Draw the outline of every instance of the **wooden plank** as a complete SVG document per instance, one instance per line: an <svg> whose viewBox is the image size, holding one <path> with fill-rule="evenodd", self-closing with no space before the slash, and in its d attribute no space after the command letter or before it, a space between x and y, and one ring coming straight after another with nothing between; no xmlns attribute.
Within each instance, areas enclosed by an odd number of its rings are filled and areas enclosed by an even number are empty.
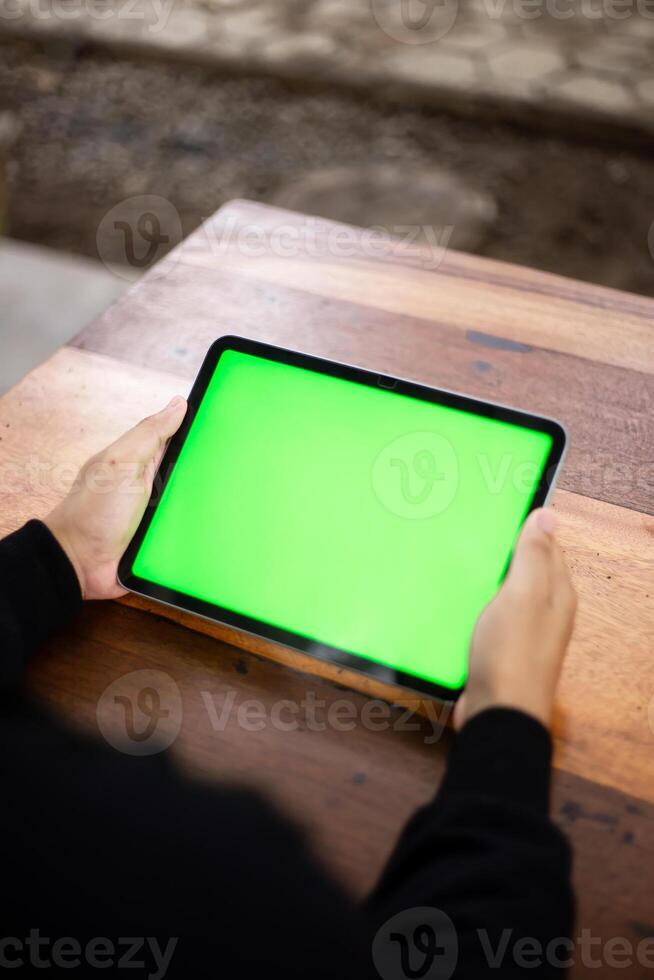
<svg viewBox="0 0 654 980"><path fill-rule="evenodd" d="M163 277L175 263L250 276L257 281L300 288L321 297L336 298L397 314L445 323L463 330L479 330L518 343L525 343L617 366L654 373L654 302L644 297L632 297L610 290L502 263L469 257L437 248L430 250L392 245L375 246L368 231L245 202L231 202L174 250L157 268L156 276Z"/></svg>
<svg viewBox="0 0 654 980"><path fill-rule="evenodd" d="M648 700L654 693L654 660L651 655L651 639L654 634L652 575L654 568L654 520L646 515L561 491L555 495L555 505L561 517L561 537L581 597L578 624L568 658L559 695L556 726L557 766L581 776L593 779L648 800L654 800L654 782L649 776L654 735L648 724ZM6 534L31 516L44 516L72 480L78 465L142 416L156 409L181 387L178 378L80 350L65 347L0 401L0 455L3 477L0 497L1 531ZM232 631L226 632L194 617L182 620L197 630L214 631L217 636L316 673L329 669L331 678L344 680L341 671L304 660L300 655ZM177 615L163 607L155 607L163 615ZM38 464L38 482L34 484L34 465ZM347 683L359 683L353 675Z"/></svg>
<svg viewBox="0 0 654 980"><path fill-rule="evenodd" d="M209 345L220 334L237 332L250 338L300 348L308 352L510 404L558 417L567 425L572 443L560 484L565 489L654 514L654 471L649 433L654 409L654 382L650 374L529 346L507 345L480 331L464 331L447 323L432 322L332 299L322 300L299 289L258 283L247 277L174 264L167 275L145 280L124 300L80 334L76 345L128 361L194 378Z"/></svg>
<svg viewBox="0 0 654 980"><path fill-rule="evenodd" d="M654 782L651 777L651 762L654 743L654 663L651 652L654 633L654 518L563 491L554 494L554 504L559 520L559 535L579 597L577 619L558 694L554 730L556 745L556 764L569 771L654 801Z"/></svg>
<svg viewBox="0 0 654 980"><path fill-rule="evenodd" d="M185 770L202 778L236 780L253 786L271 797L307 830L320 856L358 896L370 890L403 825L414 809L429 800L441 779L450 742L448 733L434 743L432 727L393 709L374 729L365 721L367 698L222 644L163 621L114 604L90 604L71 628L51 642L32 664L30 686L65 718L98 736L96 711L107 685L120 679L129 692L132 672L141 669L160 671L179 686L183 710L181 729L173 750ZM654 862L654 805L564 773L555 773L553 815L575 847L575 883L579 901L576 935L586 928L603 944L617 935L637 945L644 936L654 936L648 878L641 868ZM572 977L595 976L579 959ZM282 699L299 708L295 715L287 707L277 714ZM122 729L116 716L116 734Z"/></svg>
<svg viewBox="0 0 654 980"><path fill-rule="evenodd" d="M436 239L435 245L421 245L409 240L411 236L401 232L393 239L392 248L385 245L380 251L369 237L370 230L244 199L234 199L217 210L199 229L199 236L188 236L181 244L180 252L206 251L208 241L212 253L219 253L227 244L236 242L249 255L262 251L257 231L262 230L264 244L268 239L280 254L289 251L296 239L282 236L285 229L304 228L307 251L324 252L331 238L335 252L342 241L347 250L356 251L356 241L360 240L361 258L373 254L377 261L409 268L423 269L431 266L436 255L442 273L460 278L492 282L546 296L559 295L572 301L606 310L630 312L651 319L654 299L540 270L446 248L439 248L441 241L438 227L427 226L427 234ZM177 260L179 253L172 252L171 257Z"/></svg>

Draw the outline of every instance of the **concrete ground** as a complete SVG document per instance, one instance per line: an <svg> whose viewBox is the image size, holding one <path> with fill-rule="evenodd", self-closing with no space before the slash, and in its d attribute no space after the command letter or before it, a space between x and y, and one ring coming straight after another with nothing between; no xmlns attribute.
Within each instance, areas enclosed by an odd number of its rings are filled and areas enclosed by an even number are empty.
<svg viewBox="0 0 654 980"><path fill-rule="evenodd" d="M583 140L487 120L464 119L426 107L392 104L338 88L224 71L169 59L128 57L87 45L79 47L10 40L0 43L0 102L20 120L21 130L9 163L9 221L12 236L114 263L129 263L128 238L110 233L117 217L133 229L135 245L147 253L148 241L139 231L139 219L154 211L171 246L231 197L247 197L364 225L427 226L439 235L446 226L454 226L450 246L635 292L654 295L654 160L645 147L600 140Z"/></svg>
<svg viewBox="0 0 654 980"><path fill-rule="evenodd" d="M58 42L100 44L118 51L137 50L165 58L182 58L192 63L346 86L469 115L488 117L489 112L539 125L566 121L577 127L612 128L626 134L654 133L654 6L650 0L70 0L66 3L35 3L31 0L0 0L0 34Z"/></svg>
<svg viewBox="0 0 654 980"><path fill-rule="evenodd" d="M21 129L7 166L10 234L63 250L62 254L5 240L0 246L1 341L0 392L73 334L124 290L128 280L111 270L126 259L123 241L101 235L116 207L136 222L143 197L151 213L153 194L181 236L232 196L246 196L361 224L453 230L452 246L654 296L654 166L646 150L654 128L654 0L147 0L70 0L40 4L29 0L0 0L0 103L18 119ZM105 265L65 253L104 258Z"/></svg>
<svg viewBox="0 0 654 980"><path fill-rule="evenodd" d="M113 275L98 262L5 238L0 240L0 295L3 299L0 317L0 334L3 356L0 360L0 395L45 359L121 295L128 284Z"/></svg>

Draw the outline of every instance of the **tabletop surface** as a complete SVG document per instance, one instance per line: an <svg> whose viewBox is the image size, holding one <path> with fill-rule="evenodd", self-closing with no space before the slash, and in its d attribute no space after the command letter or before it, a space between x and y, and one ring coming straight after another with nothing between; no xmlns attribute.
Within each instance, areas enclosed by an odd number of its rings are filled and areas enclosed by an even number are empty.
<svg viewBox="0 0 654 980"><path fill-rule="evenodd" d="M544 413L561 419L569 430L570 449L553 502L559 517L560 536L580 597L577 625L563 674L555 717L554 817L575 844L580 926L605 941L621 936L636 944L654 933L654 495L652 418L654 413L654 301L484 259L376 238L367 232L239 200L226 206L139 281L123 299L0 399L1 531L6 534L31 516L43 516L64 491L82 460L177 393L186 394L211 340L230 332ZM396 703L373 724L367 713L373 688L351 691L349 677L248 637L135 601L88 605L79 619L35 659L29 680L41 696L72 722L97 732L96 711L109 684L137 691L137 670L157 671L179 689L183 709L173 750L187 769L209 778L238 778L268 791L307 828L323 858L357 894L370 888L406 817L433 794L443 771L450 735L440 733L438 713L421 719ZM598 973L578 960L573 976Z"/></svg>

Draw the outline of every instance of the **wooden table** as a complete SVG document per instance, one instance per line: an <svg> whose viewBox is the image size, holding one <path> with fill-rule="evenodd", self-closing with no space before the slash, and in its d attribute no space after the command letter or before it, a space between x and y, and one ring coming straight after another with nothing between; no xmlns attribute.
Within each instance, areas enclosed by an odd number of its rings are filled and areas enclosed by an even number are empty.
<svg viewBox="0 0 654 980"><path fill-rule="evenodd" d="M223 333L236 333L555 415L568 425L572 445L555 499L562 539L580 596L578 623L560 687L555 726L554 815L575 845L580 925L604 941L623 936L633 943L654 935L654 565L653 418L654 406L654 305L653 301L459 253L437 256L407 244L395 246L354 230L247 202L234 202L223 209L143 278L125 298L0 400L1 532L48 511L83 459L177 392L186 393L210 341ZM98 697L119 676L144 667L163 671L175 680L181 692L185 719L174 749L193 771L245 780L272 792L308 829L327 862L359 894L371 886L405 818L432 794L443 770L449 737L431 744L432 725L411 719L408 731L400 708L392 708L392 725L378 732L362 722L367 696L349 689L349 681L298 655L281 653L281 663L270 660L271 648L193 619L145 611L136 601L88 605L81 617L36 659L30 680L41 695L75 723L94 728ZM299 730L290 731L288 713L275 725L270 714L281 699L301 703L308 695L326 707L342 700L356 720L322 732L303 715ZM262 704L263 729L243 730L235 710L250 698ZM221 732L207 705L221 706L228 695L235 706ZM611 968L598 972L578 962L573 975L607 976ZM649 976L651 971L636 965L620 976Z"/></svg>

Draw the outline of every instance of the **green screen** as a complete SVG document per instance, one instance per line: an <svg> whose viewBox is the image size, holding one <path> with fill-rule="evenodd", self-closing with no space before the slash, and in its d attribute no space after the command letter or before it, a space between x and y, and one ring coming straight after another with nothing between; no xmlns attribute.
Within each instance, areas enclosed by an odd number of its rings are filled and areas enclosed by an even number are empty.
<svg viewBox="0 0 654 980"><path fill-rule="evenodd" d="M511 550L550 451L552 439L547 434L228 349L221 356L133 566L135 576L450 688L458 688L466 681L469 639L479 612L497 590Z"/></svg>

